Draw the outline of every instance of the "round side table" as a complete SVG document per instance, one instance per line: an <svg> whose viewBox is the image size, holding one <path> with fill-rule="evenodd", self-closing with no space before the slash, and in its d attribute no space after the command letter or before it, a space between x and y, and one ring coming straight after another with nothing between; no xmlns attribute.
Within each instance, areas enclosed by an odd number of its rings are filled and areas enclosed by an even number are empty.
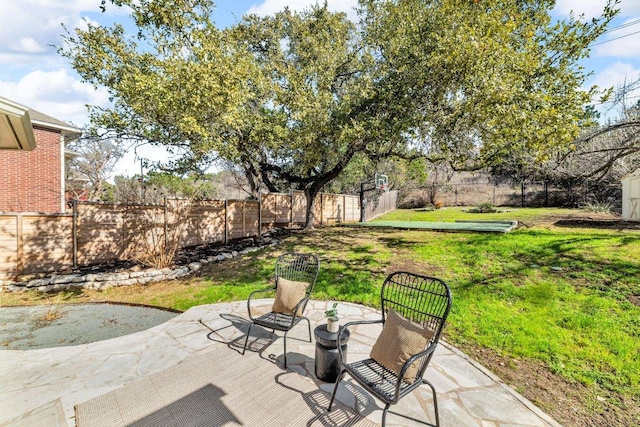
<svg viewBox="0 0 640 427"><path fill-rule="evenodd" d="M338 333L331 333L327 331L327 324L318 325L314 330L314 335L316 340L315 355L315 376L322 381L334 383L340 372L340 367L339 352L337 346ZM350 335L349 331L345 330L340 339L340 344L344 360L346 363L347 353L347 345Z"/></svg>

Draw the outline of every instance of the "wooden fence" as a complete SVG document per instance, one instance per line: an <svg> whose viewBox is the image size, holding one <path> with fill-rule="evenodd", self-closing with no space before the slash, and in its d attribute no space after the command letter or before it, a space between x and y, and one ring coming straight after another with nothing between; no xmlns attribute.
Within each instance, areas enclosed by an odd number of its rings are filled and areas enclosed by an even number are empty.
<svg viewBox="0 0 640 427"><path fill-rule="evenodd" d="M364 207L364 220L369 221L377 217L396 209L398 196L397 190L386 192L378 193L373 197L365 200Z"/></svg>
<svg viewBox="0 0 640 427"><path fill-rule="evenodd" d="M0 213L0 281L23 275L55 271L77 266L89 265L118 260L135 259L138 254L159 249L167 242L176 242L180 248L209 243L223 243L235 239L261 235L264 229L279 226L290 227L304 223L306 214L306 198L303 192L294 191L288 194L264 194L259 201L227 200L210 200L190 204L180 200L169 200L163 205L121 205L81 202L74 203L72 214L47 215L24 213ZM315 203L316 224L328 224L358 222L360 218L360 205L358 196L321 193Z"/></svg>

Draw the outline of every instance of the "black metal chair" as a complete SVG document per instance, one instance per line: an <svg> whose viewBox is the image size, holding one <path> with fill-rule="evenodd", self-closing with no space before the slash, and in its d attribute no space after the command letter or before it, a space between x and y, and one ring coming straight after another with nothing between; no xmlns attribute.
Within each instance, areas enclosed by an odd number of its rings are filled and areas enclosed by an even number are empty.
<svg viewBox="0 0 640 427"><path fill-rule="evenodd" d="M315 255L295 253L287 253L278 258L275 265L275 287L254 291L250 295L247 301L248 314L251 322L247 331L242 355L245 354L252 326L257 325L273 330L274 335L276 330L284 332L284 367L287 368L287 356L286 343L287 333L303 319L308 323L309 337L311 343L311 330L309 318L302 316L314 287L319 270L319 260ZM280 312L274 311L258 316L253 315L251 302L262 294L277 293L280 279L284 279L288 281L308 283L304 295L298 302L296 298L295 308L288 312Z"/></svg>
<svg viewBox="0 0 640 427"><path fill-rule="evenodd" d="M390 315L389 310L394 310L393 318L400 318L424 337L424 347L410 356L403 364L399 362L399 372L393 371L372 358L345 364L340 346L338 346L342 370L336 381L328 408L330 412L340 382L347 372L370 393L385 403L382 419L382 426L384 427L387 413L390 406L423 384L427 384L432 389L436 424L439 427L439 418L435 388L432 384L422 378L432 357L451 306L452 299L449 287L441 279L405 272L397 272L389 275L382 286L381 297L382 320L349 322L340 328L340 335L346 329L355 325L380 323L384 325ZM407 375L411 370L415 370L414 374Z"/></svg>

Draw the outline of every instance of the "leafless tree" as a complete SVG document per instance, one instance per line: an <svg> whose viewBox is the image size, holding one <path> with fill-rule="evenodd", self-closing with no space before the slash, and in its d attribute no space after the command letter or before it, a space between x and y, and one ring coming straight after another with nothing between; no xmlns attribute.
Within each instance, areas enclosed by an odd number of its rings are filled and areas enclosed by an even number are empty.
<svg viewBox="0 0 640 427"><path fill-rule="evenodd" d="M68 160L66 181L68 189L77 190L81 188L87 190L88 199L97 201L101 200L103 186L105 181L112 172L117 162L122 158L126 151L126 149L120 141L112 138L104 138L85 134L81 137L67 146L72 157Z"/></svg>
<svg viewBox="0 0 640 427"><path fill-rule="evenodd" d="M640 167L640 101L637 96L640 91L640 79L630 83L626 83L617 88L614 92L607 111L610 115L613 111L617 116L606 123L586 129L570 149L548 162L543 169L552 179L560 181L567 180L582 181L604 189L619 187L620 178Z"/></svg>

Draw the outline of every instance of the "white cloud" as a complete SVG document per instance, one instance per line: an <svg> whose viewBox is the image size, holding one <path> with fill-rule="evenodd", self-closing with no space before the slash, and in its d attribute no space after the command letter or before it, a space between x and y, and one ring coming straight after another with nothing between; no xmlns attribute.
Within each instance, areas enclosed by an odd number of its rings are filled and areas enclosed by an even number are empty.
<svg viewBox="0 0 640 427"><path fill-rule="evenodd" d="M612 87L616 88L622 86L625 82L629 83L640 78L640 68L636 68L631 64L620 62L616 62L594 76L590 83L596 85L603 89L606 88Z"/></svg>
<svg viewBox="0 0 640 427"><path fill-rule="evenodd" d="M34 39L30 37L23 37L13 46L13 50L18 51L23 51L27 53L40 53L46 51L45 47L38 42Z"/></svg>
<svg viewBox="0 0 640 427"><path fill-rule="evenodd" d="M592 18L601 15L607 2L606 0L557 0L555 8L555 12L564 16L568 16L572 11L576 17L584 13L585 18Z"/></svg>
<svg viewBox="0 0 640 427"><path fill-rule="evenodd" d="M5 67L12 67L30 65L50 64L55 63L59 66L66 61L58 55L54 46L61 46L61 36L64 32L63 24L71 31L80 24L83 12L100 12L100 0L24 0L16 1L2 0L0 16L0 63ZM118 8L110 7L105 17L123 13Z"/></svg>
<svg viewBox="0 0 640 427"><path fill-rule="evenodd" d="M17 82L6 82L0 81L0 95L31 108L61 120L73 123L79 127L88 123L88 114L85 104L104 106L108 105L108 96L105 90L95 90L91 85L81 82L71 75L64 69L46 72L38 70L25 75Z"/></svg>
<svg viewBox="0 0 640 427"><path fill-rule="evenodd" d="M601 15L608 0L557 0L554 10L556 13L567 17L573 10L575 16L578 16L584 13L586 20ZM622 0L621 4L617 6L620 10L619 17L633 16L634 15L640 14L640 1L636 0Z"/></svg>
<svg viewBox="0 0 640 427"><path fill-rule="evenodd" d="M311 0L265 0L262 4L251 6L247 13L262 16L272 15L279 11L282 11L285 7L289 7L290 10L301 11L304 9L317 3L322 4L322 2L318 2ZM347 13L348 17L353 20L357 20L357 15L354 8L358 6L358 0L328 0L327 2L329 10L339 12L343 12Z"/></svg>

